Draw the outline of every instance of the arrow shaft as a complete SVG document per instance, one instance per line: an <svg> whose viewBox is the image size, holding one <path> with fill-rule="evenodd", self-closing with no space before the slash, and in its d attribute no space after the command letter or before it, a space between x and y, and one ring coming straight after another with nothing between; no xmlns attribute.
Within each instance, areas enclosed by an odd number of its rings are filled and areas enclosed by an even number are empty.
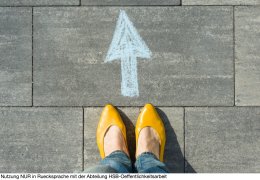
<svg viewBox="0 0 260 180"><path fill-rule="evenodd" d="M114 35L106 57L105 62L109 62L115 60L121 59L121 92L123 96L132 97L139 96L138 81L137 62L137 58L144 58L149 59L151 56L151 52L137 31L133 24L128 17L125 11L120 11L120 14L117 23Z"/></svg>
<svg viewBox="0 0 260 180"><path fill-rule="evenodd" d="M135 96L139 96L137 72L137 60L135 56L127 53L125 55L121 57L121 71L122 75L121 88L121 92L123 96L133 97Z"/></svg>

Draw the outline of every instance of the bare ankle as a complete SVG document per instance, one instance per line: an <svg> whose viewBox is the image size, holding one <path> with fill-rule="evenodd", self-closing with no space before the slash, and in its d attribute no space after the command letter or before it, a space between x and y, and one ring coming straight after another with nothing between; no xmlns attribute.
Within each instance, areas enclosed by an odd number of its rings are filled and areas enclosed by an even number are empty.
<svg viewBox="0 0 260 180"><path fill-rule="evenodd" d="M138 141L138 149L136 151L136 156L138 156L143 153L146 152L150 152L154 154L157 158L159 158L159 154L160 144L159 136L158 135L154 129L150 127L146 127L141 130Z"/></svg>
<svg viewBox="0 0 260 180"><path fill-rule="evenodd" d="M123 135L120 129L116 126L111 126L108 130L104 138L104 146L105 156L107 156L111 154L113 152L119 150L125 152L129 157L129 154L127 148L126 143L124 139Z"/></svg>

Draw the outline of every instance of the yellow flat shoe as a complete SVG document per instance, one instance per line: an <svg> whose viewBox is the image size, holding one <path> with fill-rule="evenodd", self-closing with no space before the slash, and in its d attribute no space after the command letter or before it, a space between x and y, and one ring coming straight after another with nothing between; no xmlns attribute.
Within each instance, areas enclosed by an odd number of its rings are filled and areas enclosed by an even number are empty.
<svg viewBox="0 0 260 180"><path fill-rule="evenodd" d="M152 104L146 104L143 109L142 109L137 121L135 130L136 138L136 150L137 148L139 135L142 129L146 127L151 127L158 133L160 140L160 149L159 160L163 162L164 156L164 152L166 140L166 136L164 124L160 117L155 108Z"/></svg>
<svg viewBox="0 0 260 180"><path fill-rule="evenodd" d="M97 145L98 146L101 158L103 159L105 158L104 145L104 138L107 131L113 125L118 126L122 133L127 147L126 130L126 128L123 121L122 120L119 113L118 112L115 107L109 104L105 106L102 112L98 125L96 133L96 137Z"/></svg>

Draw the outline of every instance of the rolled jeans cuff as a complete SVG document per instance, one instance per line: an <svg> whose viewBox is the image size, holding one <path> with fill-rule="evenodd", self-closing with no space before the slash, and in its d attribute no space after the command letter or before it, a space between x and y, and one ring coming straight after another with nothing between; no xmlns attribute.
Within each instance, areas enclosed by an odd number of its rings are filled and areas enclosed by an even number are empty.
<svg viewBox="0 0 260 180"><path fill-rule="evenodd" d="M110 167L114 169L116 172L121 173L131 173L132 171L132 164L130 158L122 151L118 151L120 150L112 152L112 153L108 156L103 159L100 163L101 165L105 165Z"/></svg>
<svg viewBox="0 0 260 180"><path fill-rule="evenodd" d="M135 169L140 173L169 173L168 169L167 169L165 164L158 159L153 153L149 152L145 152L143 153L137 157L135 164Z"/></svg>

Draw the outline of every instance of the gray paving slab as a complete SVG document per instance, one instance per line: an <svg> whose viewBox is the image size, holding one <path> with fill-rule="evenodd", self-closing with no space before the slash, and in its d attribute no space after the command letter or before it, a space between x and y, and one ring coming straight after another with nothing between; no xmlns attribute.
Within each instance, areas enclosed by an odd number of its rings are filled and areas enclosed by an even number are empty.
<svg viewBox="0 0 260 180"><path fill-rule="evenodd" d="M197 172L220 173L239 173L260 172L260 108L248 107L227 107L225 108L185 108L185 150L186 158L195 170ZM189 171L189 167L185 170Z"/></svg>
<svg viewBox="0 0 260 180"><path fill-rule="evenodd" d="M260 5L260 0L182 0L182 5Z"/></svg>
<svg viewBox="0 0 260 180"><path fill-rule="evenodd" d="M0 6L31 6L48 5L79 5L80 0L0 0Z"/></svg>
<svg viewBox="0 0 260 180"><path fill-rule="evenodd" d="M157 105L167 106L175 105L180 106L207 105L234 105L233 60L233 32L232 20L233 12L232 7L130 7L126 8L112 7L94 7L58 8L35 8L34 13L34 101L35 105L59 105L73 106L82 105L86 106L103 105L108 102L121 106L142 105L148 101ZM124 9L134 24L153 54L151 61L139 59L138 64L139 97L129 98L121 95L121 72L119 60L108 63L104 62L115 28L120 9Z"/></svg>
<svg viewBox="0 0 260 180"><path fill-rule="evenodd" d="M235 23L236 29L235 27L236 45L235 50L236 56L235 60L236 74L236 83L235 81L236 89L236 105L243 106L260 106L260 51L259 53L260 45L260 7L236 7L235 10Z"/></svg>
<svg viewBox="0 0 260 180"><path fill-rule="evenodd" d="M32 72L31 73L32 65L32 27L32 15L31 8L0 8L0 70L0 106L9 106L13 105L20 106L27 106L31 105L31 88L32 84L31 80Z"/></svg>
<svg viewBox="0 0 260 180"><path fill-rule="evenodd" d="M7 173L58 173L79 171L82 170L82 148L83 143L82 139L83 135L83 112L82 107L78 109L74 108L9 108L0 108L0 157L0 172Z"/></svg>
<svg viewBox="0 0 260 180"><path fill-rule="evenodd" d="M183 108L158 108L160 115L163 119L165 124L167 136L167 140L165 154L165 162L171 172L177 172L179 173L184 172L184 159L183 155L184 143ZM85 119L84 126L84 159L85 169L86 169L97 164L100 160L99 152L97 148L96 141L96 129L102 109L103 108L85 108L85 112L84 115ZM132 108L119 108L122 118L126 124L127 130L128 144L130 151L132 159L134 159L135 147L135 141L134 128L137 118L139 114L139 108Z"/></svg>
<svg viewBox="0 0 260 180"><path fill-rule="evenodd" d="M107 1L101 0L82 0L82 5L180 5L180 0L123 0L125 1L119 0L105 0Z"/></svg>

